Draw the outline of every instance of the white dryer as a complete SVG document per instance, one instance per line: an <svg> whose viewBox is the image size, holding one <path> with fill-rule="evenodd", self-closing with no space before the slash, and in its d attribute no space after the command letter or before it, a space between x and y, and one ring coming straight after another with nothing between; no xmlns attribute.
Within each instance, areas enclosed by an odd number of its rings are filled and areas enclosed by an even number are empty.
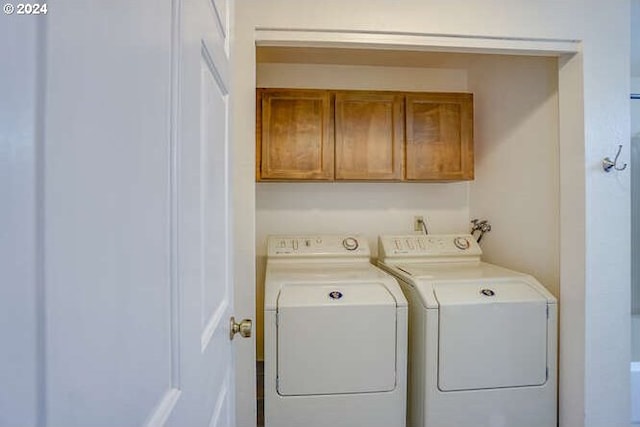
<svg viewBox="0 0 640 427"><path fill-rule="evenodd" d="M406 411L407 302L396 280L369 262L370 251L366 240L356 236L316 235L312 236L269 236L265 285L265 427L376 427L405 426Z"/></svg>
<svg viewBox="0 0 640 427"><path fill-rule="evenodd" d="M400 236L380 236L379 241L379 265L397 277L409 302L408 427L555 427L557 423L557 301L534 277L479 261L482 251L471 235L404 235Z"/></svg>

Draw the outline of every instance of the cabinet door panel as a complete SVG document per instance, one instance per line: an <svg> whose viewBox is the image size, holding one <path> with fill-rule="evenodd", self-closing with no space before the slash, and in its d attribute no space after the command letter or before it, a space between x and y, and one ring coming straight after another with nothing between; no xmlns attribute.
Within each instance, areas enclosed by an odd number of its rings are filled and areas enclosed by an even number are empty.
<svg viewBox="0 0 640 427"><path fill-rule="evenodd" d="M395 94L387 94L360 92L338 92L336 96L335 107L336 133L336 180L400 180L402 176L402 147L404 132L404 125L402 117L402 96Z"/></svg>
<svg viewBox="0 0 640 427"><path fill-rule="evenodd" d="M333 179L333 143L331 97L328 91L261 90L261 126L258 130L260 159L258 175L259 179L290 180L312 179L329 180Z"/></svg>
<svg viewBox="0 0 640 427"><path fill-rule="evenodd" d="M408 95L406 100L406 180L473 180L473 102L471 94L422 94L420 95Z"/></svg>

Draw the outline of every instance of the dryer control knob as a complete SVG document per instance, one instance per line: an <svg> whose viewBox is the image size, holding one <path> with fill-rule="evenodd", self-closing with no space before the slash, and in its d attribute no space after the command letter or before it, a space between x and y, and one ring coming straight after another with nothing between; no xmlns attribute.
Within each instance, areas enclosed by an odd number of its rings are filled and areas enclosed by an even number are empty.
<svg viewBox="0 0 640 427"><path fill-rule="evenodd" d="M359 244L356 238L350 237L346 237L342 242L343 247L347 250L350 251L356 250L359 246Z"/></svg>
<svg viewBox="0 0 640 427"><path fill-rule="evenodd" d="M458 249L463 250L469 249L470 245L470 243L467 238L463 237L456 237L454 240L454 244Z"/></svg>

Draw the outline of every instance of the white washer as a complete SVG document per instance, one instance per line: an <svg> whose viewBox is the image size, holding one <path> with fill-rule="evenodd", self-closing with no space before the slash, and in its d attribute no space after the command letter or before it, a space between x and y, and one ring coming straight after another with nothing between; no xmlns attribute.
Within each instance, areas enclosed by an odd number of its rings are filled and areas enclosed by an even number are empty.
<svg viewBox="0 0 640 427"><path fill-rule="evenodd" d="M408 427L555 427L557 423L557 301L534 277L479 261L482 251L471 235L404 235L400 236L380 236L379 241L379 265L397 277L409 302Z"/></svg>
<svg viewBox="0 0 640 427"><path fill-rule="evenodd" d="M357 236L315 235L311 236L269 236L265 285L265 427L375 427L404 426L406 413L407 304L396 279L369 263L370 251L366 240Z"/></svg>

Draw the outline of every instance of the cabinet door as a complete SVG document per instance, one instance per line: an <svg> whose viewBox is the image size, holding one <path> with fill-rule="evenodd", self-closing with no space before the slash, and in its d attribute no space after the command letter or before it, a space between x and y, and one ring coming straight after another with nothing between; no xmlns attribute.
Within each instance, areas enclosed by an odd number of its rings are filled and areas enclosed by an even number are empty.
<svg viewBox="0 0 640 427"><path fill-rule="evenodd" d="M258 95L262 101L257 103L259 109L257 117L262 118L257 128L258 180L332 180L334 167L333 122L332 116L331 96L328 91L316 90L286 90L260 89Z"/></svg>
<svg viewBox="0 0 640 427"><path fill-rule="evenodd" d="M461 93L435 94L407 94L406 99L406 180L472 180L474 176L473 143L473 101L472 94Z"/></svg>
<svg viewBox="0 0 640 427"><path fill-rule="evenodd" d="M360 92L337 92L335 102L335 130L336 180L400 180L402 176L402 147L404 132L404 126L402 116L402 95L390 93Z"/></svg>

